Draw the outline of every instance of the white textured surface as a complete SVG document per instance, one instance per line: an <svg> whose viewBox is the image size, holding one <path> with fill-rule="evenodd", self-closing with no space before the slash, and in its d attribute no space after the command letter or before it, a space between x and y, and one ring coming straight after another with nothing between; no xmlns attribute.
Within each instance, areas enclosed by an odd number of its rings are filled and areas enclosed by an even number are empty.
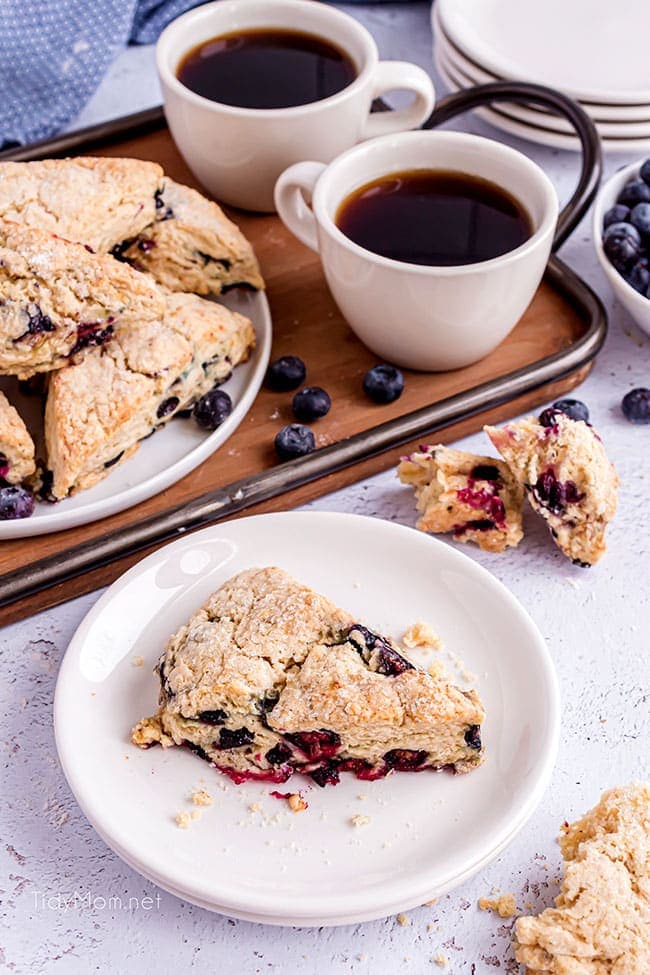
<svg viewBox="0 0 650 975"><path fill-rule="evenodd" d="M107 849L78 811L57 764L51 722L51 706L57 669L68 641L97 593L3 630L1 639L3 670L0 679L0 740L4 752L0 820L0 967L19 973L62 972L83 975L93 971L133 975L157 967L164 971L211 971L232 975L354 972L358 973L447 971L472 975L519 972L509 946L512 923L478 911L475 901L494 887L516 893L519 908L547 906L554 897L560 856L554 839L563 818L572 818L592 804L602 789L648 774L650 668L647 649L650 604L647 570L650 545L646 506L650 469L648 428L629 426L619 412L620 397L635 385L650 385L650 342L641 338L619 308L612 308L608 288L593 255L586 221L563 250L563 256L607 299L611 312L611 335L590 378L580 391L623 479L619 513L610 532L608 553L601 565L588 571L573 568L555 551L541 526L528 518L526 539L515 552L497 557L464 548L507 584L537 621L557 664L563 698L563 731L557 767L551 785L536 815L503 855L481 875L432 906L410 912L407 927L392 918L360 926L326 930L284 930L231 921L190 906L146 883ZM409 57L431 70L427 4L350 7L376 34L383 57ZM124 54L82 117L83 124L154 103L157 95L149 49ZM317 501L313 508L361 512L409 524L415 522L411 496L389 472ZM515 143L549 170L564 198L570 192L577 162L573 155ZM475 435L462 446L484 450L484 438ZM438 969L433 960L440 952L449 959L448 969ZM470 120L465 127L495 136L488 127ZM122 897L122 908L103 903L109 897ZM608 172L627 161L618 157L608 161Z"/></svg>

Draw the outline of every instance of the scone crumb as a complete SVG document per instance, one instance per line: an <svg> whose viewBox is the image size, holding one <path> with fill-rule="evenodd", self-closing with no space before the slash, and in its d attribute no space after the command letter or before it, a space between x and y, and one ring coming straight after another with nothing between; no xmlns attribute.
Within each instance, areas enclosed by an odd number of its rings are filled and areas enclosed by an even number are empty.
<svg viewBox="0 0 650 975"><path fill-rule="evenodd" d="M254 813L260 812L261 811L261 807L259 803L251 803L248 807L249 812Z"/></svg>
<svg viewBox="0 0 650 975"><path fill-rule="evenodd" d="M371 817L363 814L356 814L351 817L350 823L355 827L359 827L368 825L371 821Z"/></svg>
<svg viewBox="0 0 650 975"><path fill-rule="evenodd" d="M297 813L304 811L308 808L308 804L304 798L298 793L293 793L288 795L287 803L292 812Z"/></svg>
<svg viewBox="0 0 650 975"><path fill-rule="evenodd" d="M405 913L399 913L396 917L398 924L403 927L409 926L411 922Z"/></svg>
<svg viewBox="0 0 650 975"><path fill-rule="evenodd" d="M438 899L439 898L432 898L432 899L425 901L422 906L433 906L437 903Z"/></svg>
<svg viewBox="0 0 650 975"><path fill-rule="evenodd" d="M140 656L136 656L133 660L132 662L134 667L140 667L144 665L144 658Z"/></svg>
<svg viewBox="0 0 650 975"><path fill-rule="evenodd" d="M192 792L190 797L192 802L195 806L200 806L204 807L213 805L213 799L206 790L201 788Z"/></svg>
<svg viewBox="0 0 650 975"><path fill-rule="evenodd" d="M435 678L439 678L444 676L446 671L444 662L437 660L431 663L428 668L428 672L431 676Z"/></svg>
<svg viewBox="0 0 650 975"><path fill-rule="evenodd" d="M431 922L427 924L427 930L430 934L431 933L437 929L437 925L432 922Z"/></svg>
<svg viewBox="0 0 650 975"><path fill-rule="evenodd" d="M439 636L433 628L428 623L421 621L417 621L408 627L404 633L402 638L402 642L409 650L418 647L424 647L436 649L442 649L442 642Z"/></svg>
<svg viewBox="0 0 650 975"><path fill-rule="evenodd" d="M478 908L484 911L492 911L496 913L502 918L512 918L516 913L516 902L513 893L506 893L494 898L481 897L478 901Z"/></svg>
<svg viewBox="0 0 650 975"><path fill-rule="evenodd" d="M433 960L436 965L440 967L446 967L448 964L448 959L444 954L440 953L434 956Z"/></svg>
<svg viewBox="0 0 650 975"><path fill-rule="evenodd" d="M187 830L191 824L192 818L188 811L181 811L176 815L175 820L178 828Z"/></svg>
<svg viewBox="0 0 650 975"><path fill-rule="evenodd" d="M357 799L362 801L367 799L367 795L365 793L361 793L357 795Z"/></svg>

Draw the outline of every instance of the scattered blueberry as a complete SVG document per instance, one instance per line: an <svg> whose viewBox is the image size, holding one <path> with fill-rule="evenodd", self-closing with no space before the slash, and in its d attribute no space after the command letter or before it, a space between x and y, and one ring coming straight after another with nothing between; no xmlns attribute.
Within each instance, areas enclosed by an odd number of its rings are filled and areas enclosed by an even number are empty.
<svg viewBox="0 0 650 975"><path fill-rule="evenodd" d="M629 222L643 235L650 235L650 203L646 202L636 204L630 213Z"/></svg>
<svg viewBox="0 0 650 975"><path fill-rule="evenodd" d="M331 407L331 399L328 393L320 387L315 386L313 387L306 387L294 395L292 402L292 407L294 414L299 421L307 423L327 415Z"/></svg>
<svg viewBox="0 0 650 975"><path fill-rule="evenodd" d="M607 227L614 223L623 222L628 222L631 211L629 207L623 204L616 204L604 213L603 222L603 229L607 229Z"/></svg>
<svg viewBox="0 0 650 975"><path fill-rule="evenodd" d="M401 371L392 365L384 364L378 364L365 374L363 381L364 392L377 404L388 404L398 399L402 394L404 387L404 379Z"/></svg>
<svg viewBox="0 0 650 975"><path fill-rule="evenodd" d="M633 207L640 202L650 202L650 185L643 180L637 178L627 182L619 195L618 202Z"/></svg>
<svg viewBox="0 0 650 975"><path fill-rule="evenodd" d="M609 226L603 234L603 248L610 261L617 270L624 272L641 255L641 237L637 229L629 223L616 223Z"/></svg>
<svg viewBox="0 0 650 975"><path fill-rule="evenodd" d="M650 389L641 387L633 389L624 396L621 404L623 413L627 420L634 423L650 423Z"/></svg>
<svg viewBox="0 0 650 975"><path fill-rule="evenodd" d="M217 388L213 388L196 402L193 413L196 422L202 427L209 430L216 430L232 412L233 406L230 396L225 392Z"/></svg>
<svg viewBox="0 0 650 975"><path fill-rule="evenodd" d="M281 429L276 436L274 442L276 453L281 461L285 461L305 455L315 450L315 438L313 432L306 426L299 424L289 424Z"/></svg>
<svg viewBox="0 0 650 975"><path fill-rule="evenodd" d="M564 398L553 403L553 408L559 411L574 420L579 421L589 422L589 410L585 403L579 400L571 398Z"/></svg>
<svg viewBox="0 0 650 975"><path fill-rule="evenodd" d="M650 285L650 278L649 259L646 257L640 257L625 276L629 284L639 293L646 296Z"/></svg>
<svg viewBox="0 0 650 975"><path fill-rule="evenodd" d="M269 365L266 376L266 386L276 392L287 392L295 389L304 382L306 375L306 368L304 362L297 356L288 355L279 358Z"/></svg>
<svg viewBox="0 0 650 975"><path fill-rule="evenodd" d="M650 185L650 159L647 159L642 165L640 171L640 176L643 181Z"/></svg>
<svg viewBox="0 0 650 975"><path fill-rule="evenodd" d="M31 492L24 488L19 486L7 486L0 487L0 520L8 520L24 518L31 516L34 509L34 498Z"/></svg>

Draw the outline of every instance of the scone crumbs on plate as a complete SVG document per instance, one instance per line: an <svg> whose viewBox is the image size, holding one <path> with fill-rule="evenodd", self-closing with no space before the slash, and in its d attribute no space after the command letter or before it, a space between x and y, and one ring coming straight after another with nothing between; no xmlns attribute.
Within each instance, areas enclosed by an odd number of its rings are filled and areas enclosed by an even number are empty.
<svg viewBox="0 0 650 975"><path fill-rule="evenodd" d="M425 622L421 621L417 621L408 627L404 633L401 641L406 648L411 649L418 647L424 647L436 649L441 649L443 644L441 639L432 626Z"/></svg>
<svg viewBox="0 0 650 975"><path fill-rule="evenodd" d="M192 822L200 818L201 814L200 810L196 809L190 812L186 811L182 811L177 814L175 818L175 821L179 829L188 829Z"/></svg>
<svg viewBox="0 0 650 975"><path fill-rule="evenodd" d="M397 921L400 926L405 927L410 925L410 921L406 914L401 913L396 916Z"/></svg>
<svg viewBox="0 0 650 975"><path fill-rule="evenodd" d="M138 667L140 667L144 665L144 658L140 656L136 656L133 660L132 662L133 666Z"/></svg>
<svg viewBox="0 0 650 975"><path fill-rule="evenodd" d="M434 956L433 960L436 965L440 967L445 967L448 965L448 961L447 957L443 954L439 954Z"/></svg>
<svg viewBox="0 0 650 975"><path fill-rule="evenodd" d="M359 827L368 825L371 821L371 817L363 814L356 814L351 817L350 823L355 827Z"/></svg>
<svg viewBox="0 0 650 975"><path fill-rule="evenodd" d="M496 912L500 918L512 918L516 913L516 902L513 893L506 893L494 898L481 897L478 901L479 910L488 911Z"/></svg>
<svg viewBox="0 0 650 975"><path fill-rule="evenodd" d="M201 788L191 793L190 799L195 806L209 806L213 805L213 799L206 790Z"/></svg>

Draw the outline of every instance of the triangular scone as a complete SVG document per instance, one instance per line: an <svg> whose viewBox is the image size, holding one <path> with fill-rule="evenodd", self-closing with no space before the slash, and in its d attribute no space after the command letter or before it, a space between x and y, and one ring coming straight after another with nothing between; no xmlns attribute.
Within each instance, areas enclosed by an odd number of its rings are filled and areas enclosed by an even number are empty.
<svg viewBox="0 0 650 975"><path fill-rule="evenodd" d="M574 420L557 410L546 410L542 415L545 425L532 415L499 428L485 427L485 431L517 479L524 487L531 506L546 520L556 544L574 563L586 566L596 563L605 552L605 529L616 512L618 477L595 430L587 422Z"/></svg>
<svg viewBox="0 0 650 975"><path fill-rule="evenodd" d="M125 158L93 157L78 157L27 162L0 162L0 218L33 227L89 246L97 252L108 251L119 242L134 237L155 219L163 182L163 170L157 163Z"/></svg>
<svg viewBox="0 0 650 975"><path fill-rule="evenodd" d="M191 295L176 293L167 296L163 321L152 322L118 333L104 346L90 350L78 361L57 372L50 378L45 414L45 432L48 473L45 478L46 493L53 499L58 500L77 490L90 487L109 473L110 469L133 454L140 441L229 376L233 368L248 357L256 339L250 320L216 303Z"/></svg>
<svg viewBox="0 0 650 975"><path fill-rule="evenodd" d="M546 909L539 916L520 916L515 925L515 953L517 961L525 965L528 975L647 975L650 971L650 784L635 783L605 792L598 804L581 819L563 827L559 842L566 867L561 890L553 908Z"/></svg>
<svg viewBox="0 0 650 975"><path fill-rule="evenodd" d="M241 284L260 290L264 285L253 249L238 227L227 218L219 206L192 189L166 178L158 212L158 219L140 233L136 239L128 241L114 250L115 256L132 264L136 269L150 273L162 286L173 291L193 292L200 295L217 295L227 289Z"/></svg>
<svg viewBox="0 0 650 975"><path fill-rule="evenodd" d="M33 441L21 417L2 392L0 392L0 481L4 480L12 485L19 484L35 472L35 450Z"/></svg>
<svg viewBox="0 0 650 975"><path fill-rule="evenodd" d="M159 712L135 726L131 740L142 748L158 742L164 746L185 745L238 782L252 778L284 782L297 770L308 774L320 785L337 782L341 771L349 771L362 779L379 778L393 771L451 768L465 772L481 763L483 756L480 728L485 713L476 691L465 691L414 666L387 639L372 632L336 606L278 568L248 569L226 582L170 640L157 666L161 684Z"/></svg>
<svg viewBox="0 0 650 975"><path fill-rule="evenodd" d="M455 540L462 542L472 541L485 550L499 552L517 545L523 536L522 521L523 489L504 463L492 457L476 455L439 445L424 446L402 459L396 470L400 481L415 488L417 510L422 514L416 526L423 531L435 533L452 532Z"/></svg>
<svg viewBox="0 0 650 975"><path fill-rule="evenodd" d="M122 328L159 320L164 313L164 296L153 280L106 255L90 253L83 245L70 242L47 232L0 220L0 373L17 375L21 379L62 367L71 356L89 347L101 344Z"/></svg>

